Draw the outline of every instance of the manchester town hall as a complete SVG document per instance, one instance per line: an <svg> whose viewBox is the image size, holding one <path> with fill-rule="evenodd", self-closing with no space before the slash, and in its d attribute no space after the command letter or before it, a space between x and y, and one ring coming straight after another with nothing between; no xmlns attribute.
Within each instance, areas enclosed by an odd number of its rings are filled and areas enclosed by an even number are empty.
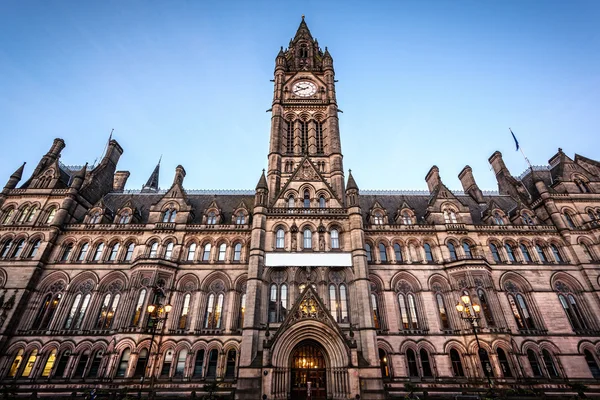
<svg viewBox="0 0 600 400"><path fill-rule="evenodd" d="M321 400L401 398L411 386L422 397L483 393L491 387L499 391L540 391L565 397L574 383L586 385L590 392L600 390L600 162L578 155L571 157L559 149L546 166L534 166L519 177L512 176L498 151L488 158L498 182L498 192L482 192L467 165L458 175L464 191L449 191L435 165L425 175L428 191L360 191L358 182L344 171L332 55L317 44L303 18L292 41L276 55L268 163L254 191L186 190L186 170L178 165L168 190L158 188L159 165L141 190L125 189L130 172L117 170L123 148L111 139L103 157L95 166L67 166L60 161L66 143L57 138L29 177L23 177L23 166L12 173L0 195L0 386L19 395L67 397L93 390L100 394L126 391L134 395L200 397L213 390L223 398L254 400L262 399Z"/></svg>

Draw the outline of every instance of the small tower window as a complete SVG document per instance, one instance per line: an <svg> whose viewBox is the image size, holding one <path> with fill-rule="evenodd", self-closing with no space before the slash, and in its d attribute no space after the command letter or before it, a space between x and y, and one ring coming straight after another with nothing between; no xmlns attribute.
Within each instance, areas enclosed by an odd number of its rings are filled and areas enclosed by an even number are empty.
<svg viewBox="0 0 600 400"><path fill-rule="evenodd" d="M322 154L324 153L323 142L323 130L322 123L318 121L315 121L316 139L317 154Z"/></svg>
<svg viewBox="0 0 600 400"><path fill-rule="evenodd" d="M308 190L306 190L304 191L304 195L303 204L304 208L310 208L310 194Z"/></svg>

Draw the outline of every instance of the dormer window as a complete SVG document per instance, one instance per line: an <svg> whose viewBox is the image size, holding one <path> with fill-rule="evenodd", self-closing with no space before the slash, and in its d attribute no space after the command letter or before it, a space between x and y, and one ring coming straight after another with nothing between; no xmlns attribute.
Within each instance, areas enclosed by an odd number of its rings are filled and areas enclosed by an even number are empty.
<svg viewBox="0 0 600 400"><path fill-rule="evenodd" d="M493 215L493 220L495 225L504 225L504 220L502 216L499 211L495 211Z"/></svg>
<svg viewBox="0 0 600 400"><path fill-rule="evenodd" d="M119 224L128 224L131 220L131 213L129 210L125 210L121 212L119 220Z"/></svg>
<svg viewBox="0 0 600 400"><path fill-rule="evenodd" d="M584 180L580 179L575 179L574 181L578 188L581 193L589 193L591 192L588 185Z"/></svg>
<svg viewBox="0 0 600 400"><path fill-rule="evenodd" d="M448 208L443 210L444 220L446 224L451 223L457 223L457 219L455 211L452 209Z"/></svg>
<svg viewBox="0 0 600 400"><path fill-rule="evenodd" d="M375 211L373 214L373 225L383 225L384 221L383 220L383 214L379 211Z"/></svg>
<svg viewBox="0 0 600 400"><path fill-rule="evenodd" d="M209 225L213 225L217 223L217 219L216 214L214 211L212 211L208 213L207 218L207 224Z"/></svg>
<svg viewBox="0 0 600 400"><path fill-rule="evenodd" d="M162 222L167 223L171 223L175 222L175 218L177 213L177 210L173 208L166 209L163 215Z"/></svg>
<svg viewBox="0 0 600 400"><path fill-rule="evenodd" d="M90 224L96 224L100 222L101 218L101 213L98 211L94 211L90 216L88 222Z"/></svg>
<svg viewBox="0 0 600 400"><path fill-rule="evenodd" d="M246 223L246 219L245 215L243 211L241 211L237 213L236 220L236 224L239 225L243 225Z"/></svg>
<svg viewBox="0 0 600 400"><path fill-rule="evenodd" d="M412 225L413 223L412 215L408 212L410 211L403 211L401 215L402 217L402 223L405 225Z"/></svg>
<svg viewBox="0 0 600 400"><path fill-rule="evenodd" d="M532 217L527 213L523 213L522 216L522 221L524 225L533 225L535 224Z"/></svg>

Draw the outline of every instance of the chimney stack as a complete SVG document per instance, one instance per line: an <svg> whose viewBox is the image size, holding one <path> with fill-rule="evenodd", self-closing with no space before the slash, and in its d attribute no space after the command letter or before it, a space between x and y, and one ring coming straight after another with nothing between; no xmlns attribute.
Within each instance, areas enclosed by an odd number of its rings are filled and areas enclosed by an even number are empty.
<svg viewBox="0 0 600 400"><path fill-rule="evenodd" d="M483 195L481 191L475 181L472 171L471 167L467 165L463 169L459 174L458 177L461 182L464 192L473 198L478 203L484 203Z"/></svg>
<svg viewBox="0 0 600 400"><path fill-rule="evenodd" d="M431 168L427 174L425 178L426 181L428 186L429 191L432 192L438 187L441 182L440 176L439 175L439 171L438 167L434 165Z"/></svg>
<svg viewBox="0 0 600 400"><path fill-rule="evenodd" d="M130 171L118 171L114 173L113 184L113 191L115 191L122 192L130 175Z"/></svg>

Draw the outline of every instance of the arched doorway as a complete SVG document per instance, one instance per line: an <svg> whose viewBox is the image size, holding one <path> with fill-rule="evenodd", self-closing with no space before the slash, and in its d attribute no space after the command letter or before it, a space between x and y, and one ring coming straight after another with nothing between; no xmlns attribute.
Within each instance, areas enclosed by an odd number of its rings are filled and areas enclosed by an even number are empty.
<svg viewBox="0 0 600 400"><path fill-rule="evenodd" d="M326 368L324 351L320 345L314 341L310 340L306 340L298 344L292 353L291 360L291 400L327 400L326 377Z"/></svg>

